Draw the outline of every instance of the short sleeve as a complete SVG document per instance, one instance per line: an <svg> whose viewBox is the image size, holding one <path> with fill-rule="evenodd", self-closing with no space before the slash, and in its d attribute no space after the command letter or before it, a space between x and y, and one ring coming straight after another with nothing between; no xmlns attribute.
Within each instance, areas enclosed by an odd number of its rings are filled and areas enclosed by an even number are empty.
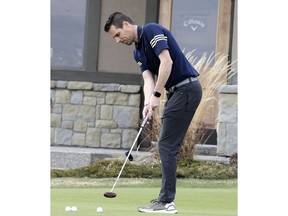
<svg viewBox="0 0 288 216"><path fill-rule="evenodd" d="M147 25L145 29L145 35L156 55L159 56L159 55L163 49L169 49L169 47L167 41L167 37L164 32L162 28L160 28L160 26L154 24L150 25Z"/></svg>

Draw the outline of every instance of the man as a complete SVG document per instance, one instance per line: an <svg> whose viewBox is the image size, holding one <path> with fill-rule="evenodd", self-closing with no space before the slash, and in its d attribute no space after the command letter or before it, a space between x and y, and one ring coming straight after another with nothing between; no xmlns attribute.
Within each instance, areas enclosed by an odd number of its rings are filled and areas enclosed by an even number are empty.
<svg viewBox="0 0 288 216"><path fill-rule="evenodd" d="M104 29L117 43L122 43L128 45L135 44L134 57L140 67L144 81L144 107L142 112L144 119L147 115L150 119L154 109L158 107L160 103L160 97L165 88L169 95L163 111L161 126L160 137L158 144L160 157L162 165L162 186L158 198L151 201L150 205L138 207L139 212L156 213L177 213L174 201L176 192L176 180L177 156L186 133L202 97L202 89L196 77L200 75L192 66L183 54L176 41L170 32L162 26L154 23L147 24L143 27L135 24L128 16L119 12L115 12L109 16ZM155 76L157 76L157 80L155 82Z"/></svg>

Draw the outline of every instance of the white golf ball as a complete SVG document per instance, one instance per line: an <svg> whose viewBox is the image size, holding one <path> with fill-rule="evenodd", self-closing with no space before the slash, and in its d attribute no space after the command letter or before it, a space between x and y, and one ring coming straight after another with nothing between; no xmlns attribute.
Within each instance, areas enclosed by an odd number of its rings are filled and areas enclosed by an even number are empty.
<svg viewBox="0 0 288 216"><path fill-rule="evenodd" d="M71 211L76 212L77 211L77 207L76 206L72 206L71 209Z"/></svg>
<svg viewBox="0 0 288 216"><path fill-rule="evenodd" d="M103 212L103 208L102 207L98 207L96 210L98 213Z"/></svg>
<svg viewBox="0 0 288 216"><path fill-rule="evenodd" d="M65 211L71 211L73 209L69 206L66 206L65 209Z"/></svg>

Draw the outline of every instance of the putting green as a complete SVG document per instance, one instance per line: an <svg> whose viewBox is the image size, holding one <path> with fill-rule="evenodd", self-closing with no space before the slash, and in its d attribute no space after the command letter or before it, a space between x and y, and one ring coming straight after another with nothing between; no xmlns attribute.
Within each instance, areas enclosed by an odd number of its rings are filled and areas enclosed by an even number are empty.
<svg viewBox="0 0 288 216"><path fill-rule="evenodd" d="M103 193L110 190L112 188L51 188L51 216L64 216L68 215L79 216L92 216L96 215L115 216L127 216L142 215L144 214L137 211L137 206L148 204L152 198L156 198L159 192L159 188L143 188L131 187L132 188L126 187L115 188L114 192L117 192L117 197L111 199L103 197ZM221 188L196 188L178 187L175 202L179 215L208 216L237 216L237 187ZM65 212L65 206L75 206L78 208L77 212ZM97 207L102 207L104 211L100 213L95 212Z"/></svg>

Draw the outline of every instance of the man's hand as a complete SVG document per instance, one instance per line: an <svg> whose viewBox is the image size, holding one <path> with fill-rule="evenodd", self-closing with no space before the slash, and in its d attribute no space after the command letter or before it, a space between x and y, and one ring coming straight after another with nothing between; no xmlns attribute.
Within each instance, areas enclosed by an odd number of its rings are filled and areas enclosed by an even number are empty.
<svg viewBox="0 0 288 216"><path fill-rule="evenodd" d="M145 118L148 114L148 118L151 119L153 114L153 112L158 106L159 108L160 102L160 98L156 97L153 94L149 99L149 100L148 104L145 104L142 114L143 114L143 118Z"/></svg>

